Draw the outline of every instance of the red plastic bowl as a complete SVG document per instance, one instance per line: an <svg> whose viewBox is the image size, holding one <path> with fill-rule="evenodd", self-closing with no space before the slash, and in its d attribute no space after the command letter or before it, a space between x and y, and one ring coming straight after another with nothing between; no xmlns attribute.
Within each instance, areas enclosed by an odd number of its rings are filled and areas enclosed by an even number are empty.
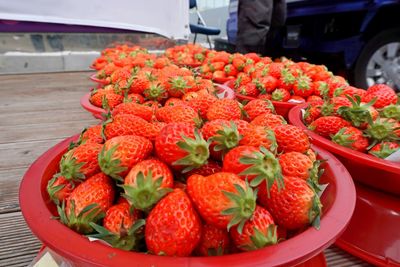
<svg viewBox="0 0 400 267"><path fill-rule="evenodd" d="M106 110L103 109L93 105L89 100L90 98L91 93L90 92L86 94L80 99L80 103L83 108L91 113L97 119L103 119L105 118L101 115L106 113Z"/></svg>
<svg viewBox="0 0 400 267"><path fill-rule="evenodd" d="M20 188L20 203L23 216L34 234L49 248L75 264L85 266L219 266L279 266L286 265L293 266L304 262L317 255L334 242L343 232L351 218L355 205L355 190L353 182L349 174L342 164L332 155L327 151L314 147L320 157L328 160L321 182L329 184L321 198L324 207L320 231L310 227L302 233L277 245L254 251L217 257L171 257L150 255L141 253L129 252L113 248L98 242L90 242L87 238L76 233L51 217L55 214L55 208L49 199L46 190L47 182L58 169L58 164L62 155L66 150L70 142L76 140L77 135L63 141L46 152L33 163L24 176Z"/></svg>
<svg viewBox="0 0 400 267"><path fill-rule="evenodd" d="M83 95L81 99L80 98L80 103L83 108L91 113L95 118L104 120L104 116L101 115L106 113L106 110L103 109L93 105L89 101L91 93L90 92L84 95ZM217 95L220 99L225 98L230 99L234 99L235 95L232 89L224 85L219 84L215 84L217 91Z"/></svg>
<svg viewBox="0 0 400 267"><path fill-rule="evenodd" d="M109 83L110 82L104 79L98 79L96 75L97 74L94 74L92 75L88 78L91 78L89 79L101 85L108 85Z"/></svg>
<svg viewBox="0 0 400 267"><path fill-rule="evenodd" d="M290 110L294 107L298 105L297 103L285 102L275 101L271 101L275 108L277 114L282 116L286 119L288 119L288 114ZM258 98L252 97L251 97L235 93L236 97L236 98L240 100L246 100L250 101ZM226 82L225 85L233 89L233 80Z"/></svg>
<svg viewBox="0 0 400 267"><path fill-rule="evenodd" d="M306 108L308 104L302 104L292 109L289 114L289 119L290 123L299 127L307 131L312 140L312 143L333 153L346 167L354 180L372 187L378 189L400 196L400 164L385 160L338 145L327 139L322 137L307 129L302 120L301 110Z"/></svg>

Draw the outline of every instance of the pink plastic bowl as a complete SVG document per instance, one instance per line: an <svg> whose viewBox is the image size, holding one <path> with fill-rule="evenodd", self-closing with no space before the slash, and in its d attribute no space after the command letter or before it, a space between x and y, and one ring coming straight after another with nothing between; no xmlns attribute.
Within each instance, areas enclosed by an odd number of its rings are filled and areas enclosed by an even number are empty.
<svg viewBox="0 0 400 267"><path fill-rule="evenodd" d="M91 93L90 92L84 95L83 95L81 99L80 98L80 103L83 108L91 113L95 118L104 120L104 117L101 115L106 113L106 111L102 108L100 108L91 104L89 100L90 98ZM214 84L217 88L217 95L220 99L225 98L230 99L234 99L235 95L232 89L224 85L220 84Z"/></svg>
<svg viewBox="0 0 400 267"><path fill-rule="evenodd" d="M271 101L275 108L277 114L282 116L286 119L288 118L288 114L290 110L294 107L298 105L297 103L285 102L275 101ZM258 98L252 97L251 97L235 93L236 97L236 98L240 100L246 100L250 101ZM225 85L233 89L233 80L226 82Z"/></svg>
<svg viewBox="0 0 400 267"><path fill-rule="evenodd" d="M312 140L312 143L333 153L346 167L354 180L380 190L398 195L400 195L400 164L377 158L373 156L364 153L358 152L342 146L340 146L327 139L322 137L307 129L306 125L303 123L302 118L301 110L306 108L308 104L302 104L292 109L289 114L289 119L290 123L299 127L305 130Z"/></svg>
<svg viewBox="0 0 400 267"><path fill-rule="evenodd" d="M46 152L33 163L24 176L20 188L20 203L23 216L34 234L48 247L74 264L82 266L226 266L279 266L286 265L293 266L304 262L317 255L330 245L339 237L346 227L354 211L356 195L354 185L349 174L342 164L332 155L327 151L314 147L320 157L328 160L321 182L329 184L321 199L324 206L320 231L310 227L302 233L277 245L254 251L217 257L171 257L150 255L119 250L97 242L90 242L87 238L76 233L51 217L55 215L55 207L49 199L46 190L47 182L58 169L58 164L62 155L66 150L70 142L76 140L77 135L63 141Z"/></svg>
<svg viewBox="0 0 400 267"><path fill-rule="evenodd" d="M94 74L90 76L89 79L101 85L107 85L110 83L107 80L103 79L98 79L96 76L96 74Z"/></svg>

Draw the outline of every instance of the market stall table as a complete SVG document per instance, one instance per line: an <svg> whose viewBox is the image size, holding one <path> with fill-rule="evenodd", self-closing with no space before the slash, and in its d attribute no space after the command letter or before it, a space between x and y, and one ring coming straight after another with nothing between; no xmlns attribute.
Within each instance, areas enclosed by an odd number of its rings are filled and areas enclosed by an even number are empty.
<svg viewBox="0 0 400 267"><path fill-rule="evenodd" d="M98 123L88 112L81 108L79 100L94 84L88 78L91 73L87 72L74 72L72 73L61 73L0 76L0 165L0 266L27 266L37 254L41 246L39 240L34 237L26 225L19 208L18 199L18 192L20 180L29 166L34 160L48 149L62 140L81 131L84 127ZM370 266L335 247L331 247L324 252L329 266Z"/></svg>

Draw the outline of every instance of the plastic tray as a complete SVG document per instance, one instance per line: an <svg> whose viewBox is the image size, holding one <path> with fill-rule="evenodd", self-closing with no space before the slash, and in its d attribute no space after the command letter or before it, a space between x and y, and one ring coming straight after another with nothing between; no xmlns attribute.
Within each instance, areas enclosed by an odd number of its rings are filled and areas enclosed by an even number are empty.
<svg viewBox="0 0 400 267"><path fill-rule="evenodd" d="M380 266L400 266L400 248L399 250L400 234L399 228L400 222L400 199L391 195L376 191L361 185L356 185L357 195L356 209L348 227L341 237L336 241L336 245L346 251L372 264Z"/></svg>
<svg viewBox="0 0 400 267"><path fill-rule="evenodd" d="M59 161L71 141L76 140L77 135L63 141L46 152L33 163L24 176L20 188L20 203L23 216L34 234L48 247L61 256L78 265L93 266L124 266L128 265L147 266L257 266L276 266L287 265L292 266L303 263L317 255L334 242L342 233L349 222L355 206L355 190L353 182L349 174L342 164L330 153L321 149L314 147L321 157L328 160L321 181L329 184L321 198L324 207L320 231L310 227L302 233L279 244L255 251L218 257L170 257L150 255L124 251L107 246L98 242L90 242L87 238L76 233L51 217L56 215L54 206L50 201L46 192L46 185L48 181L57 170Z"/></svg>
<svg viewBox="0 0 400 267"><path fill-rule="evenodd" d="M312 139L312 143L333 153L346 167L352 176L353 179L359 182L374 188L400 196L400 164L382 159L338 145L327 139L322 137L307 129L302 120L301 110L306 108L308 104L302 104L292 109L289 114L289 119L290 123L304 129ZM399 228L400 226L400 220L399 222Z"/></svg>

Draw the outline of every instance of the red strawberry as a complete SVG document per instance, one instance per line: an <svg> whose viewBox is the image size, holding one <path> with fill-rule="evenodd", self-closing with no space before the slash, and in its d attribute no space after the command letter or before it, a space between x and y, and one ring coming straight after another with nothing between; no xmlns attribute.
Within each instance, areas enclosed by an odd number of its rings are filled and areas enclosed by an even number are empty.
<svg viewBox="0 0 400 267"><path fill-rule="evenodd" d="M225 74L228 76L236 76L238 72L238 70L231 64L227 64L224 68Z"/></svg>
<svg viewBox="0 0 400 267"><path fill-rule="evenodd" d="M152 82L146 90L144 90L143 94L147 100L151 100L160 102L168 98L168 93L159 83L155 82Z"/></svg>
<svg viewBox="0 0 400 267"><path fill-rule="evenodd" d="M313 162L307 155L297 152L291 152L285 153L279 156L279 162L281 166L282 172L283 175L288 176L296 177L301 179L306 180L309 178L311 169L313 168Z"/></svg>
<svg viewBox="0 0 400 267"><path fill-rule="evenodd" d="M282 70L284 69L284 64L281 62L272 62L268 67L268 74L278 79L281 77Z"/></svg>
<svg viewBox="0 0 400 267"><path fill-rule="evenodd" d="M102 144L92 143L86 143L80 145L76 147L64 154L60 162L60 171L61 175L65 178L69 180L82 180L100 171L99 165L97 159L100 152L102 148Z"/></svg>
<svg viewBox="0 0 400 267"><path fill-rule="evenodd" d="M347 86L342 92L340 96L345 96L347 95L353 98L357 95L361 98L363 98L367 92L365 90L357 88L352 86Z"/></svg>
<svg viewBox="0 0 400 267"><path fill-rule="evenodd" d="M343 77L339 76L334 76L327 80L327 81L329 89L329 94L328 92L329 97L335 97L341 95L343 90L349 86L349 85L347 82Z"/></svg>
<svg viewBox="0 0 400 267"><path fill-rule="evenodd" d="M102 126L100 125L97 125L84 129L80 135L78 143L80 144L87 143L96 143L100 144L104 142L102 135Z"/></svg>
<svg viewBox="0 0 400 267"><path fill-rule="evenodd" d="M276 140L278 144L278 152L285 152L285 153L289 152L294 151L302 153L306 152L310 147L310 142L307 134L301 129L295 126L291 125L280 125L274 128Z"/></svg>
<svg viewBox="0 0 400 267"><path fill-rule="evenodd" d="M369 102L376 98L376 100L373 105L376 108L382 108L386 106L388 106L392 104L396 104L398 98L394 90L383 89L382 91L382 89L378 91L369 92L368 90L367 92L362 99L363 102Z"/></svg>
<svg viewBox="0 0 400 267"><path fill-rule="evenodd" d="M134 166L132 168L124 180L124 187L125 192L124 197L137 209L147 211L151 209L160 199L170 191L168 188L173 188L173 175L167 165L156 159L149 159L140 162Z"/></svg>
<svg viewBox="0 0 400 267"><path fill-rule="evenodd" d="M259 149L255 147L251 146L249 146L241 145L230 150L225 156L223 160L223 171L226 172L230 172L239 175L243 180L247 179L251 181L252 179L256 177L256 175L247 176L247 175L241 173L245 170L250 167L252 167L248 164L245 164L241 162L241 158L245 156L250 157L255 153L259 151Z"/></svg>
<svg viewBox="0 0 400 267"><path fill-rule="evenodd" d="M344 107L350 107L352 106L352 102L348 99L345 97L332 97L321 106L321 114L324 116L338 116L339 114L338 112L339 108Z"/></svg>
<svg viewBox="0 0 400 267"><path fill-rule="evenodd" d="M321 117L317 119L310 124L308 128L313 131L317 133L317 134L328 138L332 135L335 135L341 128L351 126L349 122L339 117L333 116L327 116L325 117Z"/></svg>
<svg viewBox="0 0 400 267"><path fill-rule="evenodd" d="M379 118L374 121L368 125L367 129L364 131L365 135L366 136L373 140L372 144L374 145L378 142L385 141L398 141L400 136L400 122L397 121L392 119L383 118Z"/></svg>
<svg viewBox="0 0 400 267"><path fill-rule="evenodd" d="M370 149L368 153L377 157L380 158L384 159L389 156L395 152L400 149L400 145L398 143L394 142L381 142Z"/></svg>
<svg viewBox="0 0 400 267"><path fill-rule="evenodd" d="M289 230L295 230L303 228L312 223L317 228L319 228L319 219L321 212L321 206L319 198L313 189L308 185L307 181L295 177L285 176L284 179L284 188L279 189L275 183L270 190L269 197L263 184L259 186L258 199L261 205L267 208L274 218L277 224Z"/></svg>
<svg viewBox="0 0 400 267"><path fill-rule="evenodd" d="M264 77L259 78L259 82L262 86L262 88L266 91L264 92L270 93L274 91L277 88L278 84L278 80L274 77L269 75Z"/></svg>
<svg viewBox="0 0 400 267"><path fill-rule="evenodd" d="M286 102L291 98L290 92L289 91L285 89L278 88L274 90L271 95L271 100L275 101Z"/></svg>
<svg viewBox="0 0 400 267"><path fill-rule="evenodd" d="M238 102L236 100L230 99L219 99L213 103L210 107L207 112L207 119L210 120L223 119L230 120L234 120L241 119L242 115L241 109Z"/></svg>
<svg viewBox="0 0 400 267"><path fill-rule="evenodd" d="M185 101L181 100L183 99L177 98L172 97L168 99L164 104L164 106L171 106L186 105Z"/></svg>
<svg viewBox="0 0 400 267"><path fill-rule="evenodd" d="M137 116L129 114L120 114L115 116L111 119L106 121L104 124L104 134L107 140L118 136L131 135L136 135L144 137L150 140L154 140L159 135L160 129L155 125Z"/></svg>
<svg viewBox="0 0 400 267"><path fill-rule="evenodd" d="M166 196L152 209L146 221L145 234L146 245L150 253L157 255L161 254L168 256L189 256L196 247L200 240L201 234L201 222L190 200L184 191L180 189L176 189Z"/></svg>
<svg viewBox="0 0 400 267"><path fill-rule="evenodd" d="M279 88L285 89L289 91L292 90L293 87L295 83L296 79L295 77L289 69L286 68L282 70L281 75L279 82Z"/></svg>
<svg viewBox="0 0 400 267"><path fill-rule="evenodd" d="M232 60L232 64L238 71L242 71L245 66L245 59L241 57L236 57L234 56Z"/></svg>
<svg viewBox="0 0 400 267"><path fill-rule="evenodd" d="M201 119L194 109L186 105L181 105L177 106L167 106L160 108L156 111L156 116L158 120L167 123L188 123L194 125L200 125L201 123Z"/></svg>
<svg viewBox="0 0 400 267"><path fill-rule="evenodd" d="M217 99L216 97L210 94L205 94L203 95L199 95L199 97L190 100L186 102L186 104L195 110L201 117L201 118L206 119L207 117L207 113L208 109L212 106Z"/></svg>
<svg viewBox="0 0 400 267"><path fill-rule="evenodd" d="M144 71L140 72L135 76L133 76L132 80L131 78L130 93L134 93L142 95L145 90L149 88L150 85L151 75L145 73Z"/></svg>
<svg viewBox="0 0 400 267"><path fill-rule="evenodd" d="M220 229L214 226L207 224L205 224L202 229L201 239L198 245L195 250L196 255L201 256L220 256L229 253L230 241L228 232L224 229Z"/></svg>
<svg viewBox="0 0 400 267"><path fill-rule="evenodd" d="M385 91L389 92L393 91L393 89L387 85L385 84L376 84L371 86L367 89L367 93L375 93L379 91Z"/></svg>
<svg viewBox="0 0 400 267"><path fill-rule="evenodd" d="M189 177L192 175L196 174L204 176L208 176L218 172L220 172L222 171L222 167L221 166L218 162L210 160L208 160L208 162L200 167L201 168L194 169L191 171L185 174L185 177Z"/></svg>
<svg viewBox="0 0 400 267"><path fill-rule="evenodd" d="M255 83L249 82L251 83L248 83L239 87L236 91L239 94L251 97L257 97L260 93L260 92L257 88Z"/></svg>
<svg viewBox="0 0 400 267"><path fill-rule="evenodd" d="M123 103L119 105L115 108L113 109L112 114L114 116L120 114L128 114L135 115L147 121L151 121L153 115L153 111L150 107L139 104L132 102L128 102L130 103Z"/></svg>
<svg viewBox="0 0 400 267"><path fill-rule="evenodd" d="M257 205L253 215L244 225L243 230L241 234L235 229L230 231L230 235L234 243L240 250L244 251L248 251L255 250L268 246L276 244L278 242L277 233L277 228L271 215L267 210Z"/></svg>
<svg viewBox="0 0 400 267"><path fill-rule="evenodd" d="M320 97L315 95L310 95L312 96L307 97L306 102L320 102L324 100Z"/></svg>
<svg viewBox="0 0 400 267"><path fill-rule="evenodd" d="M90 102L95 106L103 108L107 110L111 110L115 107L123 102L123 96L109 91L99 90L94 90L90 98Z"/></svg>
<svg viewBox="0 0 400 267"><path fill-rule="evenodd" d="M64 202L62 207L58 207L58 212L60 216L61 222L77 232L85 234L92 232L93 230L89 223L96 222L103 217L107 209L111 206L114 199L114 189L111 180L104 173L99 173L90 177L76 187L67 199L64 212Z"/></svg>
<svg viewBox="0 0 400 267"><path fill-rule="evenodd" d="M309 105L308 106L305 111L303 118L304 121L307 125L311 123L322 115L321 113L321 109L323 104L323 100L322 102L315 102Z"/></svg>
<svg viewBox="0 0 400 267"><path fill-rule="evenodd" d="M170 123L162 129L159 135L156 139L155 142L156 153L158 157L174 169L178 170L189 171L195 168L199 168L206 163L209 156L209 151L208 147L209 145L202 137L194 126L186 123Z"/></svg>
<svg viewBox="0 0 400 267"><path fill-rule="evenodd" d="M260 94L258 97L258 99L267 100L272 100L272 98L271 94Z"/></svg>
<svg viewBox="0 0 400 267"><path fill-rule="evenodd" d="M394 104L387 106L380 111L380 115L385 118L390 118L394 119L398 121L400 121L400 105L392 105ZM373 120L375 119L374 117Z"/></svg>
<svg viewBox="0 0 400 267"><path fill-rule="evenodd" d="M127 202L123 202L110 207L107 211L103 221L103 227L93 223L90 225L99 233L90 236L102 239L108 243L113 247L129 251L137 249L137 245L141 238L142 227L144 226L145 222L143 219L139 219L141 214L136 210L131 211L131 207Z"/></svg>
<svg viewBox="0 0 400 267"><path fill-rule="evenodd" d="M299 75L296 79L296 80L293 86L293 90L294 94L305 98L312 95L314 92L314 88L311 81L311 78L306 75Z"/></svg>
<svg viewBox="0 0 400 267"><path fill-rule="evenodd" d="M357 151L364 152L366 151L369 144L368 140L367 138L363 136L363 132L360 130L354 127L345 127L341 129L332 137L332 141L340 145Z"/></svg>
<svg viewBox="0 0 400 267"><path fill-rule="evenodd" d="M118 180L122 180L132 167L139 162L147 158L151 154L153 147L152 143L146 138L134 135L127 135L125 136L118 136L106 141L100 154L98 159L101 170L106 174Z"/></svg>
<svg viewBox="0 0 400 267"><path fill-rule="evenodd" d="M239 143L240 145L249 146L259 147L262 146L273 152L275 152L277 148L277 145L274 132L270 129L264 126L252 125L250 125L245 133Z"/></svg>
<svg viewBox="0 0 400 267"><path fill-rule="evenodd" d="M286 120L281 116L280 115L264 113L264 114L259 115L252 120L250 124L252 125L256 125L268 127L268 128L273 129L277 126L280 125L287 124Z"/></svg>
<svg viewBox="0 0 400 267"><path fill-rule="evenodd" d="M169 81L170 86L167 89L170 96L179 98L183 96L186 93L192 91L196 91L197 89L194 78L193 76L175 76L177 77L172 77Z"/></svg>
<svg viewBox="0 0 400 267"><path fill-rule="evenodd" d="M313 84L313 88L314 94L318 96L323 97L323 98L328 96L329 92L329 87L327 82L318 80L320 81L314 81Z"/></svg>
<svg viewBox="0 0 400 267"><path fill-rule="evenodd" d="M243 109L246 113L249 120L251 121L256 117L262 114L268 114L275 113L275 111L274 107L271 102L272 101L267 100L255 99L256 100L252 100L246 104L243 108Z"/></svg>
<svg viewBox="0 0 400 267"><path fill-rule="evenodd" d="M47 188L46 188L51 200L57 205L61 204L61 203L67 199L75 187L75 182L67 179L63 176L58 173L58 174L54 175L52 179L48 181Z"/></svg>
<svg viewBox="0 0 400 267"><path fill-rule="evenodd" d="M191 200L204 221L208 224L212 225L221 229L228 229L238 223L238 230L240 233L244 224L252 215L256 206L254 193L250 186L233 173L220 172L209 176L193 175L188 178L187 183L187 191Z"/></svg>

